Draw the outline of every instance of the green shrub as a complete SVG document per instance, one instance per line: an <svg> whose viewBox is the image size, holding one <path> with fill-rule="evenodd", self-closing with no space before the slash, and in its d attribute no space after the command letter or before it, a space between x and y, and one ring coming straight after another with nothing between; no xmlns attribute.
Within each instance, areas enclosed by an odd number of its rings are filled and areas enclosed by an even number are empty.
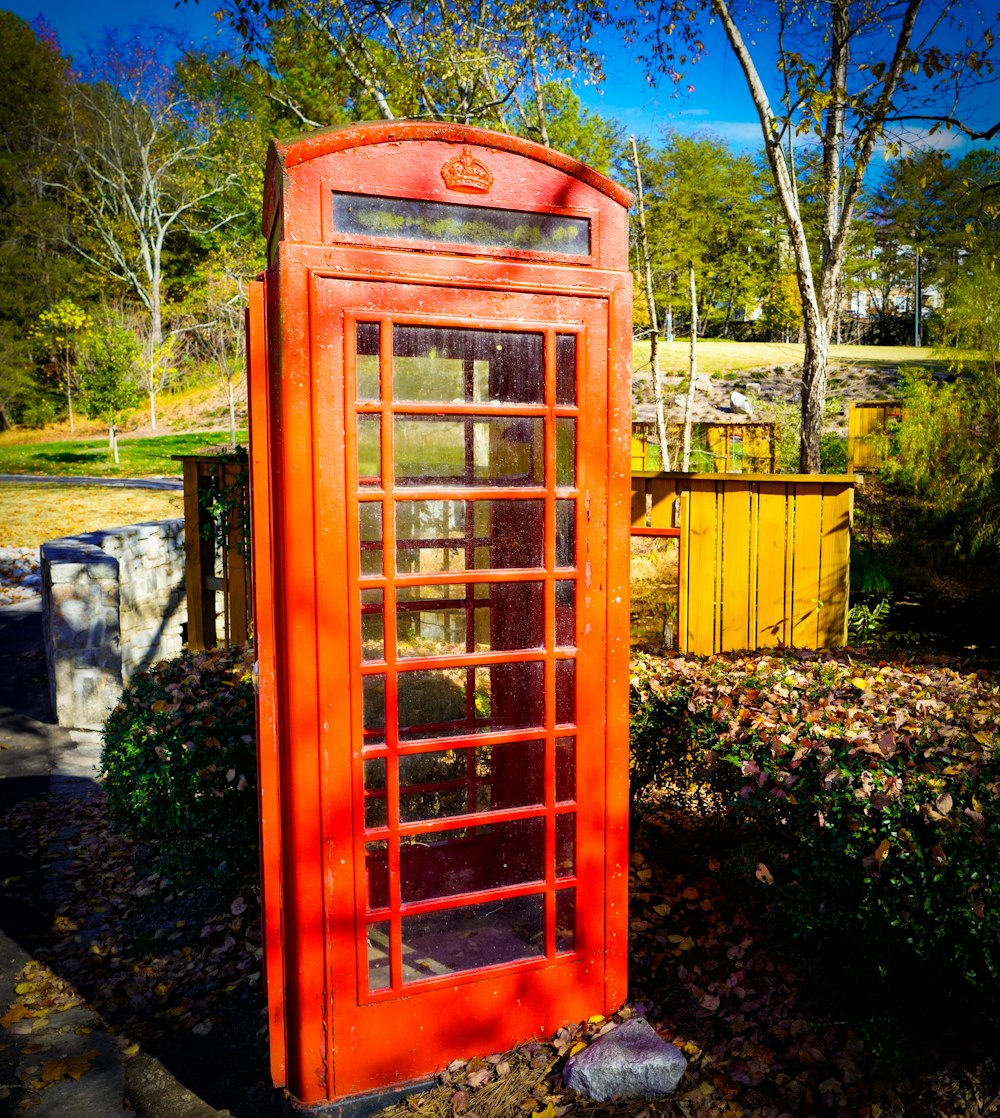
<svg viewBox="0 0 1000 1118"><path fill-rule="evenodd" d="M633 741L658 758L655 778L665 786L731 789L723 815L727 854L722 866L729 887L756 899L773 931L812 981L814 994L830 1011L849 1015L872 1039L894 1033L892 1058L905 1057L907 1021L931 1003L996 1022L1000 967L1000 682L985 673L966 675L940 667L910 667L844 653L814 660L777 654L664 663L657 692L649 681L633 682ZM641 699L682 685L688 697L686 717L663 736L659 753L643 737L657 730ZM640 754L632 763L652 772L654 766Z"/></svg>
<svg viewBox="0 0 1000 1118"><path fill-rule="evenodd" d="M838 435L833 432L826 432L821 435L820 448L820 468L822 473L837 474L843 474L847 472L848 459L846 438Z"/></svg>
<svg viewBox="0 0 1000 1118"><path fill-rule="evenodd" d="M238 874L257 865L258 831L254 693L252 681L252 653L246 646L185 654L174 660L162 662L133 678L103 728L102 766L106 793L113 816L136 834L155 843L165 865L181 866L193 860L221 864Z"/></svg>

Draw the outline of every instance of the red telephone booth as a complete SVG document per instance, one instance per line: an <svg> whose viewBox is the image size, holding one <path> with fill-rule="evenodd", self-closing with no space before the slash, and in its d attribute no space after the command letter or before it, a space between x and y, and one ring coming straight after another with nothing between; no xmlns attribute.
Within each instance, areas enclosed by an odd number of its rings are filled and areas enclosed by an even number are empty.
<svg viewBox="0 0 1000 1118"><path fill-rule="evenodd" d="M627 259L626 190L568 157L515 137L461 126L393 121L327 131L271 147L264 217L270 268L251 293L249 350L266 961L274 1080L311 1113L340 1113L345 1099L421 1080L457 1057L484 1055L621 1003L626 991L628 581L631 282Z"/></svg>

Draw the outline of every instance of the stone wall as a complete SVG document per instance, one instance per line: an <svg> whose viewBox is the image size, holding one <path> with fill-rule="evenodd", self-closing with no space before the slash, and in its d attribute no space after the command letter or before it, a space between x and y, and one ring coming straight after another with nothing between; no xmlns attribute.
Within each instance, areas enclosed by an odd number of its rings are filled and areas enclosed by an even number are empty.
<svg viewBox="0 0 1000 1118"><path fill-rule="evenodd" d="M184 578L184 521L173 519L66 537L41 545L43 624L51 700L58 724L79 728L100 728L131 676L158 660L180 654L187 618Z"/></svg>

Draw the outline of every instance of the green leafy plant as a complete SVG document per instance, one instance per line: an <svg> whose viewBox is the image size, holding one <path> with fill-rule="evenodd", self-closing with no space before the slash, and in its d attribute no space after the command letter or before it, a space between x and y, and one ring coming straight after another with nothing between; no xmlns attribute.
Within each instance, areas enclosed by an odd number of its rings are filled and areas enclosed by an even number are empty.
<svg viewBox="0 0 1000 1118"><path fill-rule="evenodd" d="M109 806L116 820L143 838L153 841L166 865L177 867L195 859L222 865L236 875L256 866L258 845L255 716L251 650L247 646L186 653L174 660L164 661L133 678L103 727L102 769Z"/></svg>
<svg viewBox="0 0 1000 1118"><path fill-rule="evenodd" d="M891 610L891 602L886 596L872 605L860 602L851 607L848 613L848 634L852 644L867 644L883 633Z"/></svg>
<svg viewBox="0 0 1000 1118"><path fill-rule="evenodd" d="M852 652L809 662L780 654L670 662L671 686L687 690L687 715L651 749L642 736L660 730L648 713L649 696L665 692L668 675L633 683L633 741L656 758L655 779L665 785L713 787L727 823L729 855L721 870L734 888L754 888L764 916L812 980L815 994L873 1036L890 1017L899 1042L884 1049L892 1059L905 1054L906 1018L929 1001L995 1021L1000 974L1000 875L996 859L1000 830L1000 687L994 676L866 659Z"/></svg>

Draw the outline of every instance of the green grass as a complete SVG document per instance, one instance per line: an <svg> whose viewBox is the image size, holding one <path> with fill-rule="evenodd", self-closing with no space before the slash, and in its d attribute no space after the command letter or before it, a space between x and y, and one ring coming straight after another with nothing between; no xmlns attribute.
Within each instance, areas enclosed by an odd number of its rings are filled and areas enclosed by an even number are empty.
<svg viewBox="0 0 1000 1118"><path fill-rule="evenodd" d="M40 476L79 476L124 477L181 476L181 463L172 460L173 455L195 453L208 446L220 446L228 443L228 430L137 438L124 438L119 441L120 464L115 465L105 437L53 442L0 444L0 474L26 474ZM245 445L248 434L245 429L237 433L239 442Z"/></svg>
<svg viewBox="0 0 1000 1118"><path fill-rule="evenodd" d="M697 363L699 372L714 373L780 366L802 365L804 347L800 344L741 342L718 339L701 339L697 346ZM830 356L832 365L855 365L875 368L894 367L901 365L920 365L930 368L946 368L949 362L929 349L906 346L883 347L879 346L836 345L831 347ZM685 374L689 368L690 344L686 339L669 343L661 343L659 349L661 370L670 375ZM649 342L633 342L633 369L639 369L649 363Z"/></svg>

